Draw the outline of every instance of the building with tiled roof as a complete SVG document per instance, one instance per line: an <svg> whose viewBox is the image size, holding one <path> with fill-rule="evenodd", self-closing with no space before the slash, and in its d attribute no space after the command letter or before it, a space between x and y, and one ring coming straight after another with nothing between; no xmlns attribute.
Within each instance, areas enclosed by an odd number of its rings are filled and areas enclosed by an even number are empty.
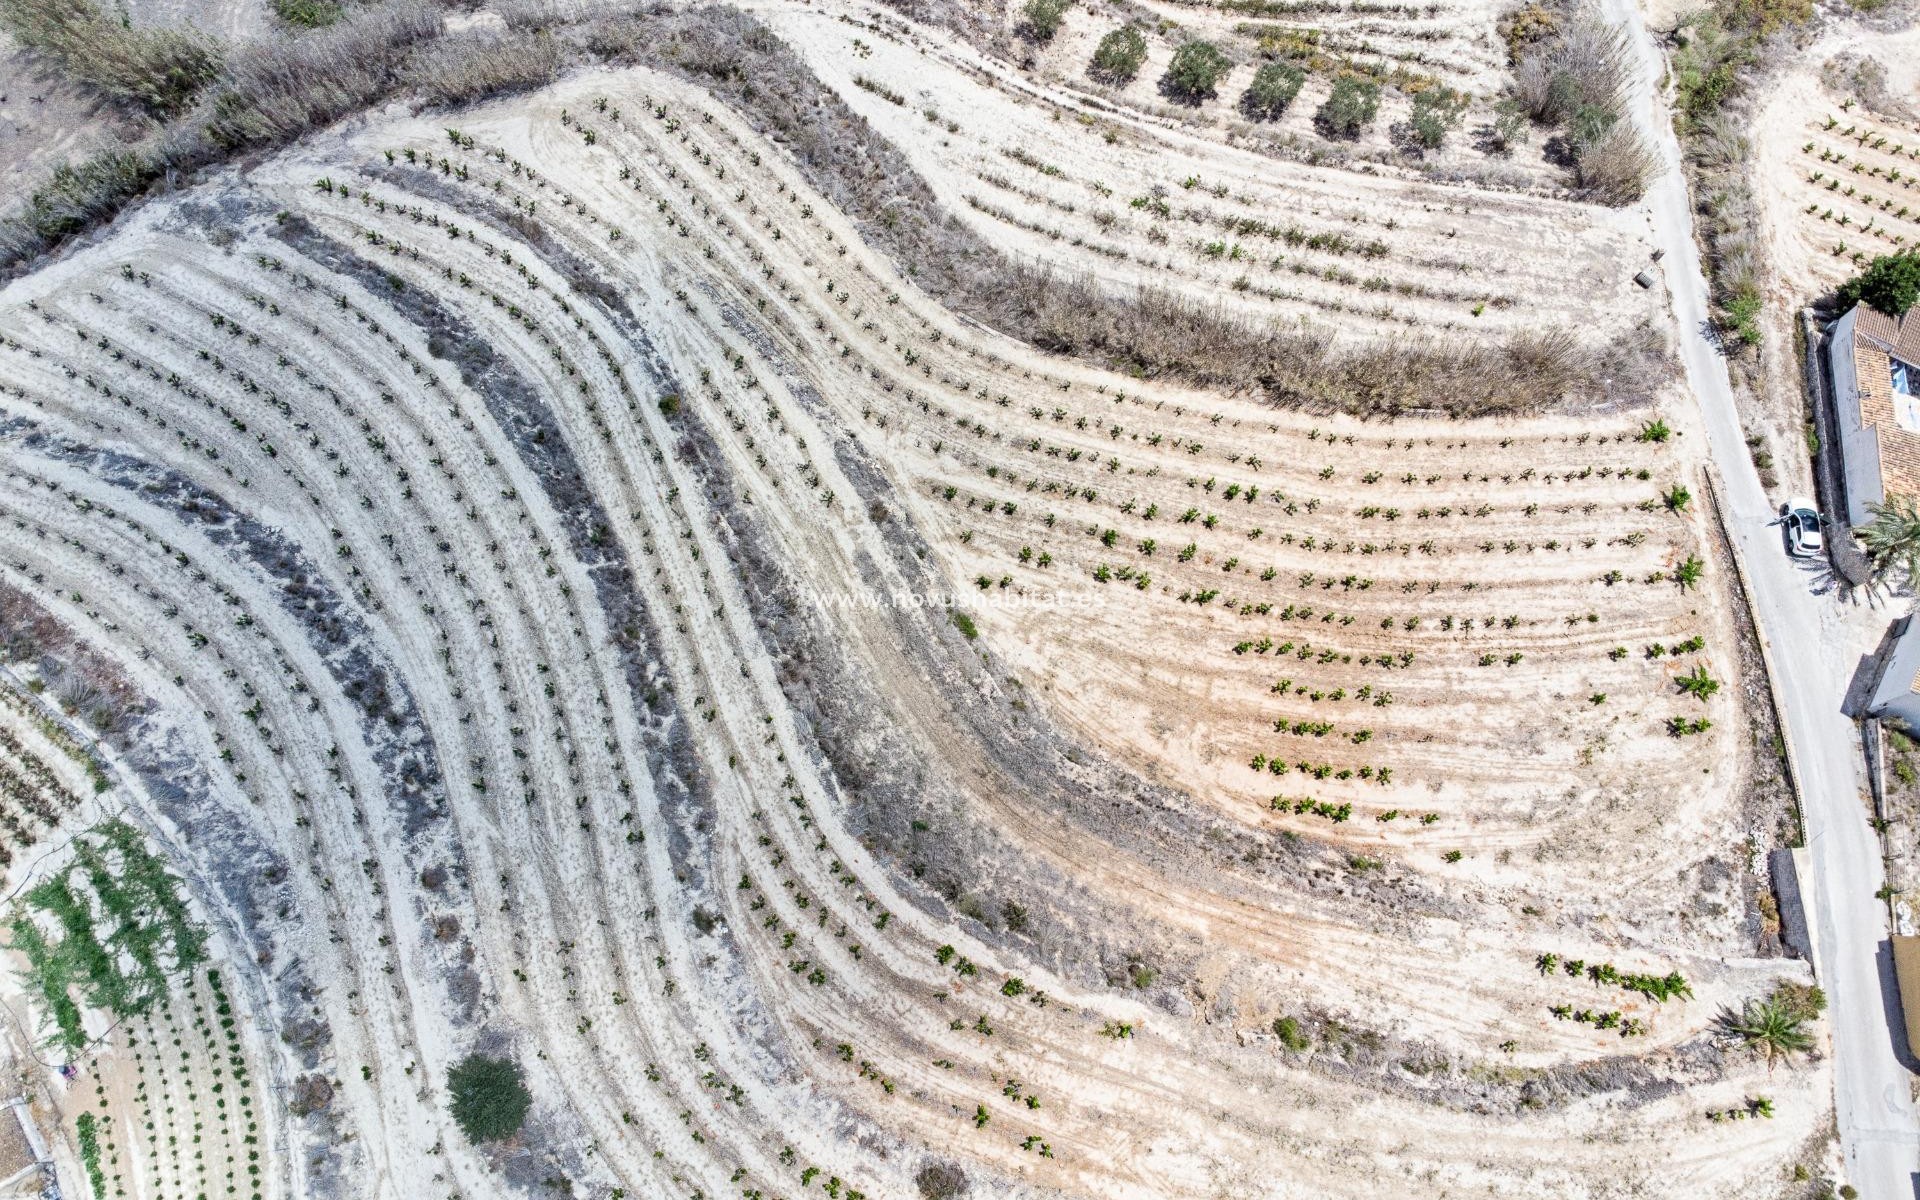
<svg viewBox="0 0 1920 1200"><path fill-rule="evenodd" d="M1920 316L1890 317L1861 303L1838 320L1830 329L1829 350L1848 522L1856 527L1872 520L1871 507L1896 494L1920 497Z"/></svg>

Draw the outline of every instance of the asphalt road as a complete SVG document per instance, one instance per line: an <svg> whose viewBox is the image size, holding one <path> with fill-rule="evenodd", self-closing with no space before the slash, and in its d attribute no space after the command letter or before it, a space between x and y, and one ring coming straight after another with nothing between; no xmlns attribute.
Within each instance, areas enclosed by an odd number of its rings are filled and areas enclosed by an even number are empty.
<svg viewBox="0 0 1920 1200"><path fill-rule="evenodd" d="M1784 708L1785 729L1799 773L1811 877L1800 882L1812 902L1818 977L1830 998L1838 1122L1849 1181L1866 1200L1915 1200L1920 1162L1920 1134L1889 959L1886 907L1874 894L1884 882L1878 840L1871 827L1859 735L1840 705L1864 649L1857 627L1838 608L1826 569L1787 558L1772 507L1747 453L1724 362L1708 325L1708 290L1698 260L1678 146L1659 87L1665 66L1633 0L1602 0L1608 17L1631 31L1640 87L1633 117L1657 150L1665 169L1645 200L1681 337L1686 373L1700 409L1722 485L1722 509L1748 578Z"/></svg>

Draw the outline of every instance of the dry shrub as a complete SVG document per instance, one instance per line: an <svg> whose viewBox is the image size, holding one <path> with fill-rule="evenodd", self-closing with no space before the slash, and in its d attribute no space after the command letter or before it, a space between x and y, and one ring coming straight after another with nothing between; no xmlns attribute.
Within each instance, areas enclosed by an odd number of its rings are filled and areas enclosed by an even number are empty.
<svg viewBox="0 0 1920 1200"><path fill-rule="evenodd" d="M1515 75L1515 94L1533 119L1545 125L1559 125L1571 120L1581 107L1595 106L1617 113L1622 109L1630 81L1626 67L1631 58L1624 31L1605 22L1596 12L1582 11L1562 21L1556 33L1527 49Z"/></svg>
<svg viewBox="0 0 1920 1200"><path fill-rule="evenodd" d="M1821 80L1835 92L1852 94L1869 111L1884 119L1911 122L1920 118L1913 105L1890 85L1887 70L1879 60L1868 54L1849 49L1822 65Z"/></svg>
<svg viewBox="0 0 1920 1200"><path fill-rule="evenodd" d="M446 37L420 48L408 62L402 80L433 102L444 104L461 103L509 91L541 86L555 79L563 63L562 47L549 34L510 31L503 33L467 33Z"/></svg>
<svg viewBox="0 0 1920 1200"><path fill-rule="evenodd" d="M226 80L213 101L208 133L228 148L282 144L367 106L398 86L398 69L413 46L441 33L440 11L425 0L392 0L384 5L359 10L334 25L283 40L251 44L235 52L229 61Z"/></svg>
<svg viewBox="0 0 1920 1200"><path fill-rule="evenodd" d="M1039 268L1015 268L993 292L971 296L981 316L1047 349L1102 359L1139 377L1164 377L1232 391L1259 391L1277 403L1371 415L1393 415L1412 409L1433 409L1459 417L1535 411L1547 402L1597 386L1595 355L1565 329L1523 334L1498 344L1403 340L1388 348L1370 342L1338 347L1329 332L1293 329L1248 320L1211 305L1154 288L1116 297L1086 278L1065 279Z"/></svg>
<svg viewBox="0 0 1920 1200"><path fill-rule="evenodd" d="M52 58L71 76L118 101L134 104L157 116L168 116L185 109L199 90L213 79L221 66L221 49L214 40L198 33L174 29L135 29L110 19L89 0L0 0L0 25L27 48Z"/></svg>
<svg viewBox="0 0 1920 1200"><path fill-rule="evenodd" d="M8 584L0 583L0 662L32 666L53 698L65 712L87 719L101 735L116 741L124 720L146 707L139 695L114 662L93 649L34 598Z"/></svg>
<svg viewBox="0 0 1920 1200"><path fill-rule="evenodd" d="M1618 206L1632 203L1644 196L1650 180L1660 171L1660 162L1656 154L1631 124L1623 120L1615 122L1607 132L1596 140L1579 148L1576 160L1576 179L1582 191L1589 197L1605 204Z"/></svg>

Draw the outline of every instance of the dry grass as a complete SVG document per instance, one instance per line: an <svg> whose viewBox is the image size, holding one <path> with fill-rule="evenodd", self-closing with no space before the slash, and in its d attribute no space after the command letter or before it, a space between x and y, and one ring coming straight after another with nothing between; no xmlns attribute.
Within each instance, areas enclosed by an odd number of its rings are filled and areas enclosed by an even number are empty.
<svg viewBox="0 0 1920 1200"><path fill-rule="evenodd" d="M1649 181L1660 168L1657 157L1635 128L1623 121L1615 124L1602 136L1579 150L1575 164L1576 179L1581 189L1590 197L1602 203L1618 206L1634 203L1644 195Z"/></svg>
<svg viewBox="0 0 1920 1200"><path fill-rule="evenodd" d="M552 36L511 31L503 34L471 33L442 38L421 48L408 63L402 77L405 83L436 104L457 104L485 96L543 85L555 78L564 61L563 48Z"/></svg>
<svg viewBox="0 0 1920 1200"><path fill-rule="evenodd" d="M207 129L214 141L227 148L281 144L359 109L392 92L400 83L400 68L410 48L437 36L442 28L439 11L424 0L395 0L382 6L362 10L332 26L294 38L251 45L231 56L224 80L212 100Z"/></svg>
<svg viewBox="0 0 1920 1200"><path fill-rule="evenodd" d="M199 33L173 29L135 29L113 20L87 0L0 0L0 25L26 47L51 58L76 79L121 102L136 105L156 116L168 116L184 110L220 70L221 52L217 42Z"/></svg>
<svg viewBox="0 0 1920 1200"><path fill-rule="evenodd" d="M1515 94L1533 119L1545 125L1561 125L1572 119L1581 107L1596 106L1616 111L1630 83L1623 65L1629 60L1624 32L1605 23L1596 13L1582 11L1566 18L1555 33L1525 54L1515 69Z"/></svg>
<svg viewBox="0 0 1920 1200"><path fill-rule="evenodd" d="M992 322L1044 348L1100 359L1142 377L1162 377L1237 391L1260 391L1280 403L1369 415L1393 415L1409 409L1431 409L1458 416L1524 413L1597 385L1597 356L1565 329L1520 335L1501 344L1404 341L1390 348L1364 344L1341 350L1329 335L1261 325L1167 292L1146 288L1130 296L1113 296L1082 279L1062 279L1046 269L1011 267L994 281L976 275L969 306Z"/></svg>
<svg viewBox="0 0 1920 1200"><path fill-rule="evenodd" d="M16 274L66 239L104 222L162 178L184 177L242 150L281 145L401 92L414 89L435 103L455 103L551 80L564 58L552 40L521 35L443 34L440 9L425 0L394 0L358 10L334 25L297 36L247 45L228 56L197 105L160 127L143 143L57 170L21 209L0 221L0 267ZM90 11L71 0L0 0L0 18L17 33L25 27L48 54L77 53L99 29L81 24ZM69 64L75 76L111 94L138 98L110 81L123 75L137 79L128 57L109 54ZM179 50L187 42L148 41L108 22L100 44L109 51L142 48L151 56Z"/></svg>

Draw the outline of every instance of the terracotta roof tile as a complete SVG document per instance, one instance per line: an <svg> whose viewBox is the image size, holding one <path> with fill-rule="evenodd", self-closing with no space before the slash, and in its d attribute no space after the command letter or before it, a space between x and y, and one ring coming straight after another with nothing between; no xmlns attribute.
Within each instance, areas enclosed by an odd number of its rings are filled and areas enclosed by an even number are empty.
<svg viewBox="0 0 1920 1200"><path fill-rule="evenodd" d="M1856 337L1877 342L1881 350L1911 364L1920 365L1920 315L1920 308L1911 311L1906 317L1894 318L1862 304L1856 310Z"/></svg>

